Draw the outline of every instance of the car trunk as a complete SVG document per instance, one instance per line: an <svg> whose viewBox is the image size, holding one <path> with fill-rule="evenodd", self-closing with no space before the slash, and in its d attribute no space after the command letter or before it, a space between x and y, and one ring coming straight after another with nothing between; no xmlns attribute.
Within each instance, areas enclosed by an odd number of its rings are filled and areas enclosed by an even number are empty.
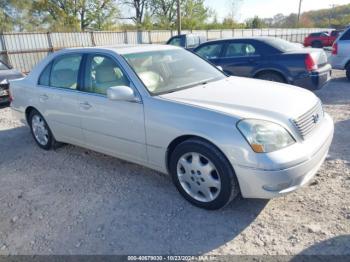
<svg viewBox="0 0 350 262"><path fill-rule="evenodd" d="M310 54L315 64L317 64L318 68L320 68L328 64L328 59L326 54L323 49L313 48L301 48L303 49L298 49L291 51L286 52L286 54Z"/></svg>

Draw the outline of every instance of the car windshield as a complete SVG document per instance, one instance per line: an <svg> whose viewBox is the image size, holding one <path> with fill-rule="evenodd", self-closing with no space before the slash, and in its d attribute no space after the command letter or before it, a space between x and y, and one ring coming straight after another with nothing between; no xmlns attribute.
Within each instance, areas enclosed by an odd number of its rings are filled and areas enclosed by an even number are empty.
<svg viewBox="0 0 350 262"><path fill-rule="evenodd" d="M281 39L277 38L274 38L266 40L266 44L267 43L272 46L281 51L284 52L295 50L303 48L302 45L296 43L292 43L288 41Z"/></svg>
<svg viewBox="0 0 350 262"><path fill-rule="evenodd" d="M124 57L139 77L151 94L155 95L172 92L202 84L212 81L215 81L226 77L222 72L196 55L181 49L176 49L172 50L152 51L145 52L125 54Z"/></svg>

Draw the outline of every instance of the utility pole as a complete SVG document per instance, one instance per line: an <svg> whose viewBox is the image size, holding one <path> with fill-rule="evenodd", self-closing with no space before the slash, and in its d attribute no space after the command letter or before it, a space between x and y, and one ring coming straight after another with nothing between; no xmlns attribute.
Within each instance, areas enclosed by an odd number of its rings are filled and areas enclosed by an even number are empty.
<svg viewBox="0 0 350 262"><path fill-rule="evenodd" d="M298 25L296 26L299 26L300 22L301 9L302 1L303 0L299 0L299 4L298 15L297 21Z"/></svg>
<svg viewBox="0 0 350 262"><path fill-rule="evenodd" d="M182 34L181 33L181 17L180 4L180 0L177 0L177 27L178 35Z"/></svg>

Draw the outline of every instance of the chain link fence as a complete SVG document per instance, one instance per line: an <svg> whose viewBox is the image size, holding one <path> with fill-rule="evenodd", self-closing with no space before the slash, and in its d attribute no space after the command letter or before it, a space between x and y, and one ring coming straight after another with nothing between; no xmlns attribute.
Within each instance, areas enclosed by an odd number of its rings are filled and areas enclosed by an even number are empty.
<svg viewBox="0 0 350 262"><path fill-rule="evenodd" d="M10 65L25 73L29 72L35 65L49 53L63 48L78 47L84 47L125 44L163 44L172 36L177 34L176 31L166 30L155 30L153 31L134 31L112 32L106 31L59 33L0 33L0 59ZM294 42L302 43L305 37L312 32L323 31L328 30L323 28L300 28L296 29L278 28L265 28L261 29L242 29L210 30L204 30L182 31L183 34L192 33L205 36L209 40L237 37L266 36L279 37Z"/></svg>

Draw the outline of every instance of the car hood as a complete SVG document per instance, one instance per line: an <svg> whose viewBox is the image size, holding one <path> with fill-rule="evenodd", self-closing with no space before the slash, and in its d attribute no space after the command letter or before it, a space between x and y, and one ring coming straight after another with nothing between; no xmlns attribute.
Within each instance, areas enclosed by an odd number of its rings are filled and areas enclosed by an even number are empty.
<svg viewBox="0 0 350 262"><path fill-rule="evenodd" d="M166 94L160 95L161 98L217 111L234 116L238 118L246 118L273 119L280 118L281 120L297 118L312 108L318 102L318 98L310 91L290 85L268 81L252 79L241 77L229 77L221 80Z"/></svg>

